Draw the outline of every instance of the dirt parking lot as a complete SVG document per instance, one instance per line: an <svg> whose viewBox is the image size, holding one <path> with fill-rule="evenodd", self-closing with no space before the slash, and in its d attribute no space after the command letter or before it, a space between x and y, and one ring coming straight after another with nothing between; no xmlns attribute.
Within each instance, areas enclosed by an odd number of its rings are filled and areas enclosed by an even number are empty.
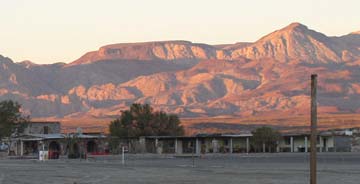
<svg viewBox="0 0 360 184"><path fill-rule="evenodd" d="M42 162L35 160L14 160L4 159L0 160L0 184L75 184L73 183L82 184L99 183L103 184L122 183L138 184L143 183L170 183L174 184L213 183L232 183L257 184L261 183L268 184L302 184L309 183L309 172L308 155L302 153L280 154L257 154L211 155L207 155L202 158L197 158L193 160L191 157L181 158L176 158L171 155L126 155L126 165L121 165L121 157L115 156L91 158L87 160L54 160ZM359 184L360 174L360 153L324 153L319 155L318 162L318 184Z"/></svg>

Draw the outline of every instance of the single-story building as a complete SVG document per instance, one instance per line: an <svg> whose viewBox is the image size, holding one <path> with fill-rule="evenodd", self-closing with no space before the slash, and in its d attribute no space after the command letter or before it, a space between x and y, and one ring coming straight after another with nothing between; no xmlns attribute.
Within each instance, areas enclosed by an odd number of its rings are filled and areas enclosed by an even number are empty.
<svg viewBox="0 0 360 184"><path fill-rule="evenodd" d="M243 133L241 134L199 134L195 136L153 136L141 137L141 142L146 146L146 152L153 153L163 153L186 154L195 153L193 154L208 153L242 153L257 152L252 143L252 133ZM319 132L317 139L317 148L318 152L351 152L351 142L353 138L348 133L329 131L325 131L323 132ZM310 148L310 133L301 133L299 134L282 134L274 150L268 149L267 145L264 145L260 152L309 152Z"/></svg>
<svg viewBox="0 0 360 184"><path fill-rule="evenodd" d="M125 138L119 138L107 136L100 134L87 134L80 131L69 133L61 133L61 124L58 122L31 122L26 127L23 133L18 135L14 135L7 139L9 147L8 154L10 155L24 157L38 157L40 151L48 151L49 158L54 159L64 156L79 157L83 155L95 155L106 154L110 152L115 153L120 153L123 146L125 151L131 153L146 153L169 154L195 154L226 153L274 152L308 152L310 149L310 133L286 133L281 135L281 139L277 142L275 149L269 149L267 144L260 149L252 144L252 134L249 132L244 132L237 134L200 134L192 136L149 136ZM351 130L335 130L319 132L317 139L318 141L317 148L319 152L336 152L351 151L353 138Z"/></svg>
<svg viewBox="0 0 360 184"><path fill-rule="evenodd" d="M108 153L107 137L103 135L88 135L80 132L78 133L71 133L65 134L61 133L61 127L59 122L29 122L26 126L22 134L12 136L8 139L9 149L8 151L10 156L31 157L38 157L40 151L48 151L49 157L50 159L54 159L70 154L71 151L75 158L83 154L103 154Z"/></svg>

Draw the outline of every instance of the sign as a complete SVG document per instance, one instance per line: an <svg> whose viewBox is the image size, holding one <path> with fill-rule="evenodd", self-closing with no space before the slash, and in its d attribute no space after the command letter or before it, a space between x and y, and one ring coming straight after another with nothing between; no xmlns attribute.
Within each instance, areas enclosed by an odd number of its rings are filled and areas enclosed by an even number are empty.
<svg viewBox="0 0 360 184"><path fill-rule="evenodd" d="M39 151L39 160L42 161L48 160L48 151Z"/></svg>

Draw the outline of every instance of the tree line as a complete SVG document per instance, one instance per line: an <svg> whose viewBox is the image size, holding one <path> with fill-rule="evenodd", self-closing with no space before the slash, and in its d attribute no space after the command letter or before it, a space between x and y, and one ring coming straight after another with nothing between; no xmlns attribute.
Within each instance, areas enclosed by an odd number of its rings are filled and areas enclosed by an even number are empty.
<svg viewBox="0 0 360 184"><path fill-rule="evenodd" d="M156 111L148 104L138 104L134 103L136 104L132 104L129 110L122 111L121 116L110 123L109 128L111 136L122 137L128 137L151 136L177 136L184 135L184 128L181 124L180 120L178 116L174 114L168 114L163 111Z"/></svg>
<svg viewBox="0 0 360 184"><path fill-rule="evenodd" d="M169 114L163 111L156 111L148 104L140 104L136 103L131 105L129 109L121 112L121 115L110 123L109 127L110 135L114 137L129 137L152 136L180 136L185 134L184 128L181 124L179 117L174 114ZM26 123L31 119L27 116L24 116L21 111L21 105L17 102L10 100L0 101L0 140L5 137L9 137L13 134L17 134L22 132ZM266 145L268 151L274 151L277 144L280 139L280 133L277 131L269 127L261 127L252 131L252 144L257 151L263 150L263 145Z"/></svg>

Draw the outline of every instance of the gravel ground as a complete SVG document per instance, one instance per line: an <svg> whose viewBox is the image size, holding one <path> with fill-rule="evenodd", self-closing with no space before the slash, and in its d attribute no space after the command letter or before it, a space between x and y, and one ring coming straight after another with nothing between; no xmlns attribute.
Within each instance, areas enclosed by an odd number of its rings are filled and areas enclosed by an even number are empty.
<svg viewBox="0 0 360 184"><path fill-rule="evenodd" d="M283 154L258 154L210 155L206 155L201 158L184 157L180 158L169 155L126 155L126 165L121 165L121 157L116 156L89 158L88 160L51 160L43 162L35 160L12 160L6 159L0 160L0 184L39 184L43 183L50 184L72 184L99 183L103 184L122 183L140 184L141 183L166 183L178 184L209 183L264 184L302 184L309 183L309 171L308 154L301 153ZM318 155L318 184L358 184L360 177L360 153L323 153Z"/></svg>

